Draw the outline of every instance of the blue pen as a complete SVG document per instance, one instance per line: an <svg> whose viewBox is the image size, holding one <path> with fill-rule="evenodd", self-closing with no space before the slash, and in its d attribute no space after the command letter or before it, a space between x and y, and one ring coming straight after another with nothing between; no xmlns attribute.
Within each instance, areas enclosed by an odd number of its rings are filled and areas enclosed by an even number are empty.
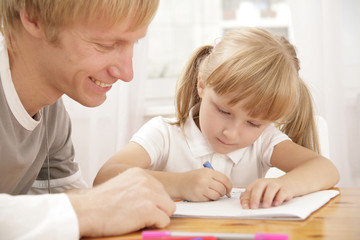
<svg viewBox="0 0 360 240"><path fill-rule="evenodd" d="M209 168L214 170L214 169L210 163L211 162L206 161L203 165L204 167ZM229 198L231 198L231 194L230 193L226 193L226 196Z"/></svg>
<svg viewBox="0 0 360 240"><path fill-rule="evenodd" d="M211 164L207 161L202 165L207 168L214 169Z"/></svg>

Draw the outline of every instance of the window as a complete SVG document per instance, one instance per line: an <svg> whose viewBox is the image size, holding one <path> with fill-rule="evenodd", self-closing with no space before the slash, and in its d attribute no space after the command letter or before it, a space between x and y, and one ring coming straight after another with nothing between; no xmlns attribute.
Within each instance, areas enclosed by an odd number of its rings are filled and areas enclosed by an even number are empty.
<svg viewBox="0 0 360 240"><path fill-rule="evenodd" d="M184 0L180 1L176 0L159 1L161 2L156 16L149 29L148 36L149 43L148 56L148 63L147 67L148 75L146 82L145 106L146 110L145 115L146 120L151 117L159 115L170 116L174 113L174 99L175 87L177 78L183 67L193 51L199 47L206 44L214 44L225 32L240 26L251 26L264 28L277 35L283 35L289 38L290 26L290 11L286 0Z"/></svg>

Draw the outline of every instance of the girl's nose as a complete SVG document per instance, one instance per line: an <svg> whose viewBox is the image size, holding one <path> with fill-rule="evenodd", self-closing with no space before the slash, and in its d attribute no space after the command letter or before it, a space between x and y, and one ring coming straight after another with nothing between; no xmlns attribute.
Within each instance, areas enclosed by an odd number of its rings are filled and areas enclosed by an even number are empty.
<svg viewBox="0 0 360 240"><path fill-rule="evenodd" d="M241 124L228 124L223 131L223 134L226 136L228 140L235 140L239 138L241 130Z"/></svg>

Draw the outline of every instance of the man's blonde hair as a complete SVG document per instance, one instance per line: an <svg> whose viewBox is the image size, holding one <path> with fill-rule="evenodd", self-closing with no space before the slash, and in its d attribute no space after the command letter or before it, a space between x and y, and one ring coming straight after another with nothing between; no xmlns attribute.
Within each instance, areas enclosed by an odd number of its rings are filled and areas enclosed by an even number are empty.
<svg viewBox="0 0 360 240"><path fill-rule="evenodd" d="M193 106L201 101L197 92L197 82L199 77L205 85L210 87L219 95L229 95L233 98L228 104L235 104L246 99L244 107L250 116L272 121L296 143L320 153L311 96L309 90L299 75L299 61L294 47L283 37L274 36L265 30L257 28L248 28L244 27L227 33L215 47L209 45L199 48L194 54L183 71L177 84L176 107L177 125L183 127L190 111Z"/></svg>
<svg viewBox="0 0 360 240"><path fill-rule="evenodd" d="M57 35L60 28L72 25L80 21L88 21L105 20L111 24L115 24L121 21L133 19L133 29L149 24L151 20L154 16L159 4L159 0L0 0L0 30L4 37L8 46L11 47L11 43L16 40L16 33L20 24L20 11L24 11L30 19L36 18L43 26L47 40L54 43L57 39Z"/></svg>

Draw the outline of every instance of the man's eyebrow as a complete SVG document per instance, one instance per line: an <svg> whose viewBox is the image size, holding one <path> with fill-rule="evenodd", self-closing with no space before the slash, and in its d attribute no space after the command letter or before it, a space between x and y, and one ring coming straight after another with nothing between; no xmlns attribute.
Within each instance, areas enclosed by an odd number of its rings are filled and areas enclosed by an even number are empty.
<svg viewBox="0 0 360 240"><path fill-rule="evenodd" d="M119 42L137 42L137 41L142 39L145 38L148 32L146 31L145 33L141 35L137 38L132 41L129 41L129 39L125 38L124 39L120 38L113 39L114 41Z"/></svg>

